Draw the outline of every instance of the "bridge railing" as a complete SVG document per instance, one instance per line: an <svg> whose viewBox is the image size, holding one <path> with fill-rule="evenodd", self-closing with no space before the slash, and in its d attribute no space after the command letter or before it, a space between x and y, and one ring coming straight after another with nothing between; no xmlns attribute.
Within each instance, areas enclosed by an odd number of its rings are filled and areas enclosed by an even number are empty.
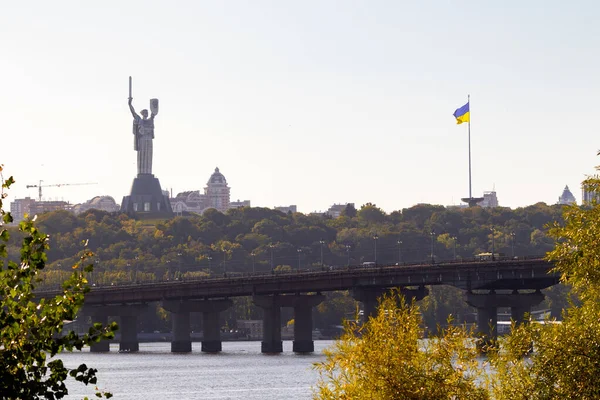
<svg viewBox="0 0 600 400"><path fill-rule="evenodd" d="M348 265L326 266L314 268L310 268L286 270L277 270L265 272L241 272L233 271L222 274L202 277L171 279L137 280L114 282L110 284L100 284L92 281L90 284L91 288L98 287L106 288L116 286L122 288L128 286L168 284L191 282L210 282L227 280L254 279L269 279L299 276L307 277L312 274L319 276L326 274L333 276L355 272L359 274L365 270L401 268L429 268L433 266L452 266L458 264L471 267L479 265L488 265L491 263L500 265L511 263L543 259L544 255L528 255L530 256L508 257L503 257L492 260L483 260L475 258L451 260L443 260L437 263L423 262L384 264L366 266L361 264L357 265ZM37 291L41 292L52 291L56 291L61 289L61 285L45 285L41 281L37 286Z"/></svg>

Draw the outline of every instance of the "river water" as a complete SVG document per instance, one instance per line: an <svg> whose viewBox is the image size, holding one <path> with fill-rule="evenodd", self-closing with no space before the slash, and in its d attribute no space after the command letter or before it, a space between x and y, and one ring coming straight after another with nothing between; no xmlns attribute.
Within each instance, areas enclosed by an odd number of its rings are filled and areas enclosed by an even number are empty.
<svg viewBox="0 0 600 400"><path fill-rule="evenodd" d="M136 353L118 353L118 344L111 344L111 353L91 353L87 351L60 354L67 367L73 368L83 363L98 370L98 387L111 392L116 400L127 399L246 399L290 399L295 400L312 398L312 388L317 382L318 374L312 367L313 363L325 360L321 350L331 345L334 341L315 341L315 353L307 355L298 355L292 352L292 341L283 341L283 353L275 355L265 355L260 352L261 343L257 340L248 342L222 342L223 352L216 354L207 354L200 351L201 343L197 342L192 343L192 353L182 354L174 354L170 352L170 343L140 343L140 351ZM70 394L66 399L82 399L85 395L93 399L93 387L89 388L71 378L67 381Z"/></svg>

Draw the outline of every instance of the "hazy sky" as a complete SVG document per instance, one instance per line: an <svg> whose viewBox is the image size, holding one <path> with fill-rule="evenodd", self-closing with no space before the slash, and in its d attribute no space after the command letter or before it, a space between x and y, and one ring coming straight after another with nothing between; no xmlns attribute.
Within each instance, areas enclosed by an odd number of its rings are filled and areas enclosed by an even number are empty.
<svg viewBox="0 0 600 400"><path fill-rule="evenodd" d="M111 195L119 202L128 193L137 168L126 93L128 76L132 76L135 109L148 108L149 98L160 98L160 111L156 119L153 172L166 190L202 190L217 165L231 186L232 200L249 199L255 207L297 204L300 212L324 210L334 203L375 203L388 212L421 203L449 205L468 195L467 125L456 125L452 113L471 96L471 128L473 195L495 188L502 206L518 207L542 201L555 204L566 183L580 201L580 181L598 165L600 70L600 2L594 1L325 1L94 1L5 1L0 11L0 127L2 146L0 161L17 182L8 200L38 194L26 184L98 183L94 185L45 188L43 197L79 203L98 195Z"/></svg>

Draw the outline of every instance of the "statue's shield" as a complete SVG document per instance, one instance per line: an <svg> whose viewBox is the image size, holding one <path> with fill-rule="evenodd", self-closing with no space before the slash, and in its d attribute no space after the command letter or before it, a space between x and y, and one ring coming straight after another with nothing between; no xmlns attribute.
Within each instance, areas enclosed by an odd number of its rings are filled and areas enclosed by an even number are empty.
<svg viewBox="0 0 600 400"><path fill-rule="evenodd" d="M159 108L159 100L157 99L150 99L150 110L152 114L158 114Z"/></svg>

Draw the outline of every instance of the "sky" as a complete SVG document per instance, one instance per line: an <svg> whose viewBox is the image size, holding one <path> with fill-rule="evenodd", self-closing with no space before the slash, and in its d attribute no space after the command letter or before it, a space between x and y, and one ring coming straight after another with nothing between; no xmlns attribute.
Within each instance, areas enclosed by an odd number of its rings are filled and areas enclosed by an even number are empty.
<svg viewBox="0 0 600 400"><path fill-rule="evenodd" d="M16 178L7 200L37 196L37 189L25 185L70 185L43 188L43 199L80 203L99 195L112 195L118 203L128 194L136 171L136 154L133 148L132 118L127 105L129 75L133 77L133 104L138 111L148 107L150 97L160 99L160 110L155 120L153 172L165 189L174 191L202 190L216 166L231 186L231 200L251 200L253 206L271 207L295 204L301 212L323 211L335 203L374 204L389 212L422 203L451 205L468 196L468 124L456 125L453 112L471 98L472 193L475 197L495 188L501 206L522 207L542 201L554 205L566 184L580 202L580 183L598 164L600 69L600 2L583 0L570 3L552 0L487 2L477 1L382 1L284 0L174 1L33 1L4 3L0 15L0 159L5 175Z"/></svg>

